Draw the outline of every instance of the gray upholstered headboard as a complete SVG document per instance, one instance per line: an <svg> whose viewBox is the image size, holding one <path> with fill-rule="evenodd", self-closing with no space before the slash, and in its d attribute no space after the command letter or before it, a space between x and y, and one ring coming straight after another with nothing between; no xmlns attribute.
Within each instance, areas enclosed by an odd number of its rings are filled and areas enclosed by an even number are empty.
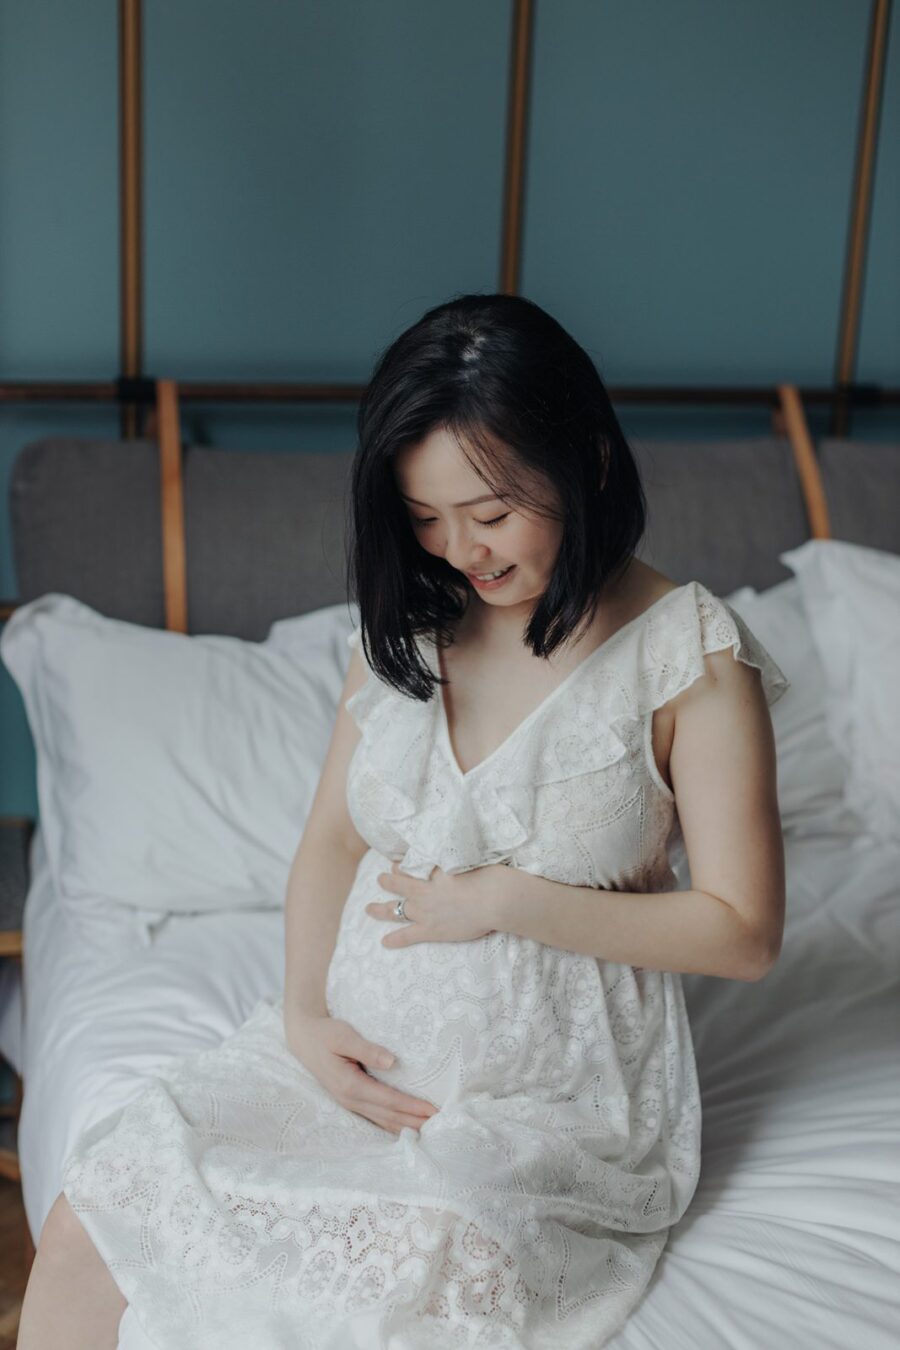
<svg viewBox="0 0 900 1350"><path fill-rule="evenodd" d="M184 491L189 631L262 640L274 620L347 599L345 536L351 453L247 453L189 446L184 451ZM164 626L158 446L154 442L46 439L26 445L15 460L10 485L13 549L20 602L51 591L69 593L106 615L156 627ZM633 441L648 501L648 527L639 555L678 582L696 578L722 596L744 583L761 589L790 576L777 555L809 538L809 527L789 440L761 438L727 442ZM900 445L828 441L820 446L820 464L834 536L900 553Z"/></svg>
<svg viewBox="0 0 900 1350"><path fill-rule="evenodd" d="M272 621L346 599L345 511L351 455L327 453L247 453L188 446L183 457L185 529L189 632L230 634L254 641L265 638ZM51 590L70 594L108 616L156 627L165 627L162 562L159 450L155 442L46 439L24 446L14 462L10 485L13 550L20 600L25 602Z"/></svg>

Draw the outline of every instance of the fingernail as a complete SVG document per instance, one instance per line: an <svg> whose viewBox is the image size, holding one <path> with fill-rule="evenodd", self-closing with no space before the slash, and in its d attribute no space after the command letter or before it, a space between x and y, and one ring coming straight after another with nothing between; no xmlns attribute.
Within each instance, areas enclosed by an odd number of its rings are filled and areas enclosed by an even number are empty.
<svg viewBox="0 0 900 1350"><path fill-rule="evenodd" d="M390 1067L394 1061L393 1055L387 1054L382 1054L380 1061L381 1067Z"/></svg>

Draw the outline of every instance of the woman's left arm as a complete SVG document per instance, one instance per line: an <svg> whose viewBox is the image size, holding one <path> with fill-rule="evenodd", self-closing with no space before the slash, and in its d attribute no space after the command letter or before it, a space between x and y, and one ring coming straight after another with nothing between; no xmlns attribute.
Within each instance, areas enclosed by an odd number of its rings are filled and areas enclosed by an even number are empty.
<svg viewBox="0 0 900 1350"><path fill-rule="evenodd" d="M675 727L669 767L691 876L692 890L659 893L621 892L570 886L507 867L507 881L497 875L492 923L496 929L615 962L675 972L705 974L750 981L763 977L776 961L781 948L785 907L784 847L777 798L774 734L758 671L734 658L730 648L705 656L706 673L673 700Z"/></svg>

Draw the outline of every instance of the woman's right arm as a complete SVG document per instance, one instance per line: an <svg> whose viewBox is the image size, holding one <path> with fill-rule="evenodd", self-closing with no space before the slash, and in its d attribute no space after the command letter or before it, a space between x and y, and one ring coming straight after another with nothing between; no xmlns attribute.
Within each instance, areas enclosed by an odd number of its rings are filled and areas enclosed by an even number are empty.
<svg viewBox="0 0 900 1350"><path fill-rule="evenodd" d="M353 647L332 734L310 811L289 874L285 904L285 967L284 1008L326 1017L325 984L343 909L360 861L368 846L355 829L347 807L346 783L350 760L361 733L344 705L349 697L365 683L367 672L360 651Z"/></svg>
<svg viewBox="0 0 900 1350"><path fill-rule="evenodd" d="M391 1049L367 1040L363 1032L343 1020L330 1018L325 998L326 976L334 950L343 910L361 859L369 847L356 830L348 812L346 788L349 763L361 733L343 705L366 680L368 672L360 652L354 647L341 695L335 725L307 822L289 874L285 908L285 963L284 1026L287 1046L339 1103L395 1134L404 1127L419 1128L437 1109L433 1104L378 1080L366 1068L390 1067L383 1055Z"/></svg>

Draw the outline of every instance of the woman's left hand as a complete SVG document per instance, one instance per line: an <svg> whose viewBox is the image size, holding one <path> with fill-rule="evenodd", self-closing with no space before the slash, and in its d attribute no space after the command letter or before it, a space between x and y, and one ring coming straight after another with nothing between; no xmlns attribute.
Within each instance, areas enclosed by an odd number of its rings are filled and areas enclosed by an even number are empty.
<svg viewBox="0 0 900 1350"><path fill-rule="evenodd" d="M498 889L511 870L505 864L491 864L464 872L449 874L436 867L427 880L403 873L395 861L390 873L379 873L376 879L381 888L406 899L406 922L394 914L395 901L373 902L365 905L365 911L375 918L386 920L398 925L397 931L386 934L381 940L384 947L404 947L419 942L474 940L495 931L493 920L493 904L498 894Z"/></svg>

